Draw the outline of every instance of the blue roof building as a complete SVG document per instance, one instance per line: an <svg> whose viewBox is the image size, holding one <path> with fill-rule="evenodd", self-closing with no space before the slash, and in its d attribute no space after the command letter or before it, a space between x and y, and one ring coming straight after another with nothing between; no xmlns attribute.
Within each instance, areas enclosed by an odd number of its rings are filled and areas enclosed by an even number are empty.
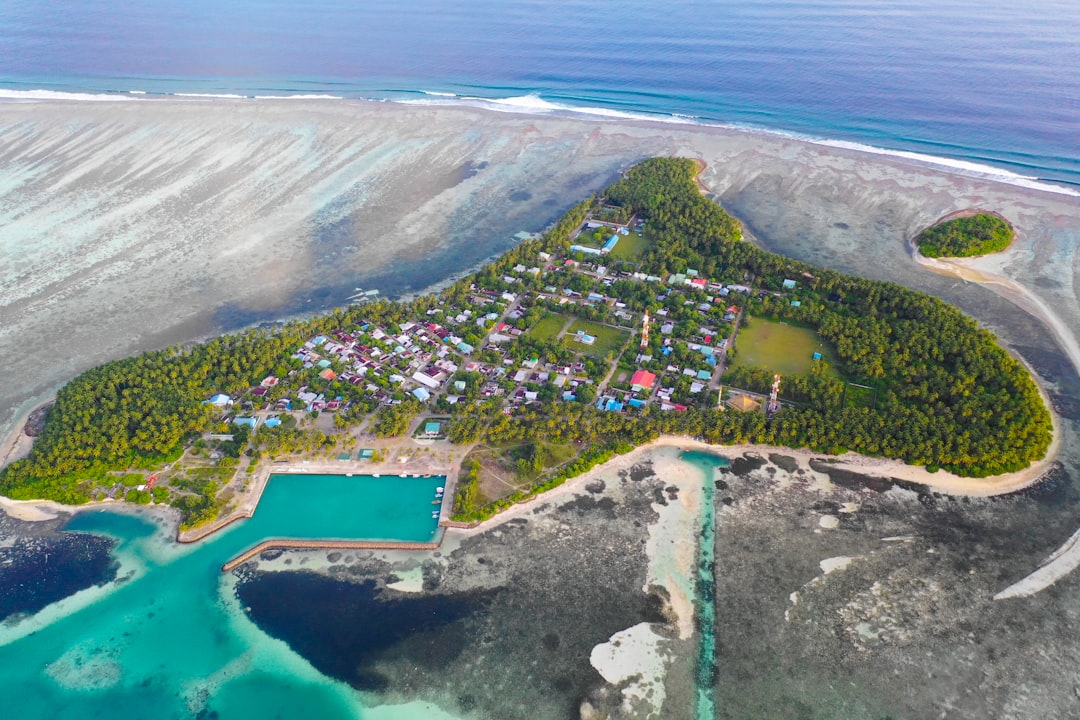
<svg viewBox="0 0 1080 720"><path fill-rule="evenodd" d="M699 370L697 373L697 378L701 380L711 380L711 372L707 370Z"/></svg>
<svg viewBox="0 0 1080 720"><path fill-rule="evenodd" d="M424 388L416 388L411 393L415 397L422 402L425 402L430 399L430 393Z"/></svg>
<svg viewBox="0 0 1080 720"><path fill-rule="evenodd" d="M460 351L466 354L471 354L474 350L473 346L461 340L456 346Z"/></svg>
<svg viewBox="0 0 1080 720"><path fill-rule="evenodd" d="M639 398L633 398L628 401L628 403L631 407L638 408L644 407L646 405L646 401Z"/></svg>
<svg viewBox="0 0 1080 720"><path fill-rule="evenodd" d="M258 419L253 417L238 417L233 420L233 424L240 426L245 426L254 429L258 423Z"/></svg>
<svg viewBox="0 0 1080 720"><path fill-rule="evenodd" d="M610 237L601 248L601 252L606 253L610 252L617 244L620 238L617 234Z"/></svg>

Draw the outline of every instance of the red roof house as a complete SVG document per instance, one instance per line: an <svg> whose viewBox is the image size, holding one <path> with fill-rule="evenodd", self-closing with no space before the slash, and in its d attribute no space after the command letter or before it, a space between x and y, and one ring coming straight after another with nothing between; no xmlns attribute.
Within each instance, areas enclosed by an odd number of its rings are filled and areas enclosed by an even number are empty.
<svg viewBox="0 0 1080 720"><path fill-rule="evenodd" d="M633 375L631 379L631 385L644 390L651 390L656 379L656 375L646 370L637 370Z"/></svg>

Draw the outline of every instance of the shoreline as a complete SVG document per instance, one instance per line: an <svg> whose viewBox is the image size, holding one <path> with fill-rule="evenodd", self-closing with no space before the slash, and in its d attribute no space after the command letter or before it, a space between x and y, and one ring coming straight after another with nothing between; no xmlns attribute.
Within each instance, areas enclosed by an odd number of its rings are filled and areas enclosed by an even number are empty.
<svg viewBox="0 0 1080 720"><path fill-rule="evenodd" d="M942 470L932 473L923 467L905 464L901 460L871 457L852 452L837 456L801 448L765 445L715 445L685 436L664 435L593 468L540 495L533 495L472 526L449 520L461 464L424 457L406 463L385 461L379 464L333 461L291 463L261 467L238 499L236 509L207 525L181 532L177 513L169 506L141 506L115 500L72 506L48 500L14 500L0 495L0 509L23 521L41 521L55 519L61 512L70 514L98 509L159 513L163 512L176 517L177 527L174 540L181 545L195 543L225 529L236 522L253 516L271 475L278 474L388 475L442 475L446 477L444 500L440 508L439 525L449 532L467 535L496 526L528 509L537 501L561 497L600 473L629 468L643 453L662 448L704 451L730 458L741 458L748 454L778 454L792 456L807 470L811 460L829 462L834 468L873 478L897 480L924 486L929 490L955 496L988 497L1012 493L1035 485L1054 465L1062 443L1054 415L1055 425L1053 439L1044 458L1020 471L982 478L966 478Z"/></svg>
<svg viewBox="0 0 1080 720"><path fill-rule="evenodd" d="M12 427L0 443L0 470L9 464L28 456L35 441L34 437L27 435L23 432L28 421L34 412L48 405L55 403L57 394L53 393L43 400L31 406L13 420Z"/></svg>
<svg viewBox="0 0 1080 720"><path fill-rule="evenodd" d="M863 141L808 134L799 131L691 116L664 110L628 112L596 105L566 105L545 101L545 108L513 101L540 97L541 89L521 90L521 94L505 98L468 97L452 92L441 98L424 89L400 91L410 96L393 98L362 95L344 96L327 93L303 93L288 95L248 95L214 92L198 93L110 91L71 92L38 89L9 90L0 97L0 105L39 105L83 104L109 101L135 104L288 105L293 105L299 100L325 106L395 106L404 108L462 110L491 114L541 118L550 117L592 123L648 124L681 129L722 132L792 141L837 151L848 151L890 160L966 178L1006 184L1014 187L1072 197L1080 197L1080 192L1062 181L1024 175L990 164L975 156L961 160L920 152L869 144Z"/></svg>

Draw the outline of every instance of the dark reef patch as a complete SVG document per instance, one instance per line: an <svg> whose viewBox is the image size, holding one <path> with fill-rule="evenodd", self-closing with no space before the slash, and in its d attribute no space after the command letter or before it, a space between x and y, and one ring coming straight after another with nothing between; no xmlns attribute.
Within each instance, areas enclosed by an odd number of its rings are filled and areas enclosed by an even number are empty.
<svg viewBox="0 0 1080 720"><path fill-rule="evenodd" d="M302 571L286 573L255 573L237 586L237 595L251 618L267 633L286 642L322 672L345 682L358 689L370 691L384 689L389 681L375 667L375 663L390 652L416 665L434 667L453 660L460 650L462 629L460 621L485 609L491 603L491 591L432 596L398 597L379 589L372 580L355 583L337 580L314 573Z"/></svg>
<svg viewBox="0 0 1080 720"><path fill-rule="evenodd" d="M730 461L730 467L726 468L719 468L724 472L729 472L737 476L744 476L762 468L769 462L763 457L747 453L744 457L736 457Z"/></svg>
<svg viewBox="0 0 1080 720"><path fill-rule="evenodd" d="M111 554L115 541L110 538L82 533L66 532L52 533L34 523L21 523L0 513L0 538L11 537L11 544L0 549L0 621L16 616L34 614L50 604L87 588L112 582L116 579L118 566Z"/></svg>
<svg viewBox="0 0 1080 720"><path fill-rule="evenodd" d="M834 461L815 459L809 461L810 467L814 470L828 475L831 482L847 489L854 490L866 489L880 493L886 492L894 487L898 487L917 493L921 497L931 495L929 487L925 485L895 478L888 478L866 475L836 467Z"/></svg>
<svg viewBox="0 0 1080 720"><path fill-rule="evenodd" d="M797 459L791 456L774 453L769 455L769 460L775 465L785 472L793 473L798 471L799 467Z"/></svg>

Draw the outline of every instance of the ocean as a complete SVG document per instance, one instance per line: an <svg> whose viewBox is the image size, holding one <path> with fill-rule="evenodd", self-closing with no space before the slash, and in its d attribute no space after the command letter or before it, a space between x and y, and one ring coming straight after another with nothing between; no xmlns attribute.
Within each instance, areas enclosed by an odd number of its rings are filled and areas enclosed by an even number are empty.
<svg viewBox="0 0 1080 720"><path fill-rule="evenodd" d="M1067 0L1039 0L1033 5L1005 0L771 0L689 0L670 4L640 0L473 0L461 3L318 0L306 3L260 0L116 3L13 0L0 13L0 97L25 98L75 94L99 98L134 98L165 94L366 98L409 102L478 104L514 112L577 112L601 117L646 116L670 121L733 125L935 157L951 164L1080 186L1080 147L1075 141L1080 111L1080 4Z"/></svg>

